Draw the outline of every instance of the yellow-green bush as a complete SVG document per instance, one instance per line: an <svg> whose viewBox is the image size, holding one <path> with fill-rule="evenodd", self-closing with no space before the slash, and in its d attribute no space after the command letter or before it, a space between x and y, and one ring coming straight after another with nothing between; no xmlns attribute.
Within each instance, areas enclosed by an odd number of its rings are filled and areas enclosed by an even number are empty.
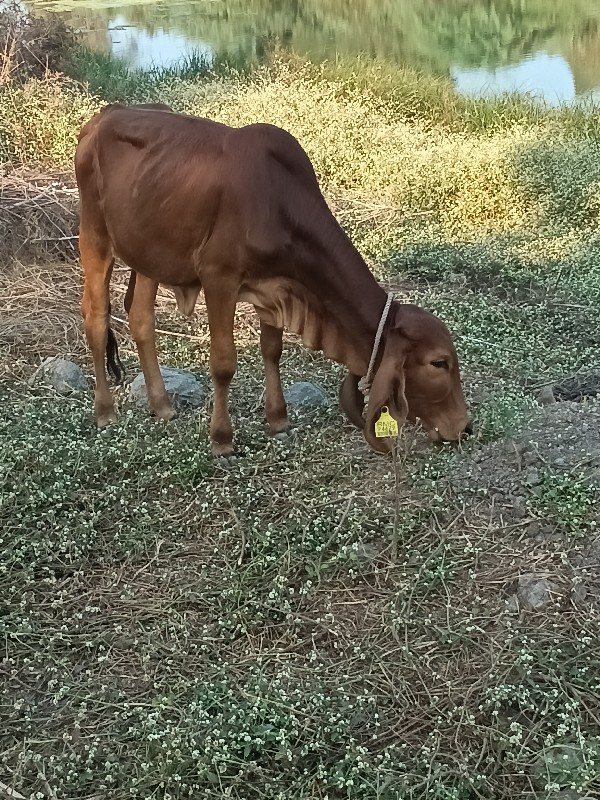
<svg viewBox="0 0 600 800"><path fill-rule="evenodd" d="M597 139L585 137L579 140L554 135L544 130L519 154L517 167L520 183L528 193L537 198L541 216L545 219L574 224L598 221L598 214L600 207L600 146Z"/></svg>
<svg viewBox="0 0 600 800"><path fill-rule="evenodd" d="M333 81L312 82L304 70L293 72L283 64L278 73L236 87L230 92L188 98L187 111L212 117L232 125L241 125L260 120L284 127L298 138L307 151L324 186L335 193L397 205L403 213L429 211L439 213L449 226L457 227L483 226L500 230L522 225L535 217L530 198L520 185L516 168L518 153L535 141L535 130L515 126L508 132L494 135L453 133L418 120L391 119L370 97L343 96L340 84Z"/></svg>
<svg viewBox="0 0 600 800"><path fill-rule="evenodd" d="M0 92L0 161L7 161L16 164L40 165L49 168L66 167L71 166L80 126L100 108L100 102L86 93L75 83L56 76L52 76L42 79L31 79L23 85L7 85Z"/></svg>
<svg viewBox="0 0 600 800"><path fill-rule="evenodd" d="M169 103L177 110L204 115L235 126L261 121L284 127L297 137L311 158L324 189L341 197L373 201L394 206L404 215L425 212L448 232L464 234L475 231L501 232L535 228L543 224L563 227L597 219L600 200L600 149L593 138L583 133L579 138L561 133L552 114L481 132L433 124L429 116L409 119L397 109L384 107L372 91L362 92L355 82L319 75L311 65L295 65L280 61L245 78L234 73L195 80L170 78L153 86L148 98ZM3 88L0 112L0 157L6 161L64 167L72 163L78 129L102 104L79 85L57 76ZM398 80L408 79L403 71L398 73Z"/></svg>

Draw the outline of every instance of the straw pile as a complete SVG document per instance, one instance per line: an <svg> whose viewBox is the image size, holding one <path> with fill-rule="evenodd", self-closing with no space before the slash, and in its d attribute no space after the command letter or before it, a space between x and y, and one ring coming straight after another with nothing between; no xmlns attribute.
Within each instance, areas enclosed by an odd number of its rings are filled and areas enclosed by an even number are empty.
<svg viewBox="0 0 600 800"><path fill-rule="evenodd" d="M24 169L14 170L0 167L0 256L5 264L10 258L25 261L71 260L77 257L77 241L78 219L77 214L78 196L72 173L40 173Z"/></svg>

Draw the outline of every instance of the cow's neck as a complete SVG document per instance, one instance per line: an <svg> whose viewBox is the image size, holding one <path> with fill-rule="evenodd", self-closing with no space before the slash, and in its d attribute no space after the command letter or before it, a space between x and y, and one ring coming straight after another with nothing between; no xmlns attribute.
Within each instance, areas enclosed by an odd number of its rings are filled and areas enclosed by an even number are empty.
<svg viewBox="0 0 600 800"><path fill-rule="evenodd" d="M354 374L365 375L367 370L373 347L376 334L386 302L387 296L384 290L377 282L358 252L353 248L344 254L344 263L332 264L333 269L328 274L329 279L328 284L315 292L318 302L325 306L324 320L326 331L321 348L326 356L346 365Z"/></svg>
<svg viewBox="0 0 600 800"><path fill-rule="evenodd" d="M239 298L254 303L262 319L271 324L298 334L309 348L322 351L326 357L343 364L355 375L366 375L377 331L386 302L386 293L377 282L358 252L351 246L338 249L338 254L330 255L322 269L304 271L305 280L299 281L286 277L268 279L255 284L250 291L244 291Z"/></svg>

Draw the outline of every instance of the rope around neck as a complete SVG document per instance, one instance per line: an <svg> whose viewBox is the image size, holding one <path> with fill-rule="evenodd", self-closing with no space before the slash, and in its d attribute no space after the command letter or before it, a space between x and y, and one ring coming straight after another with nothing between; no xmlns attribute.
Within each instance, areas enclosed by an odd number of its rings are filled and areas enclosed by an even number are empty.
<svg viewBox="0 0 600 800"><path fill-rule="evenodd" d="M372 352L367 372L365 376L361 378L358 385L361 392L366 397L372 384L374 364L378 353L381 338L388 315L391 304L394 298L393 293L388 293L386 303L383 310L378 327L375 338Z"/></svg>

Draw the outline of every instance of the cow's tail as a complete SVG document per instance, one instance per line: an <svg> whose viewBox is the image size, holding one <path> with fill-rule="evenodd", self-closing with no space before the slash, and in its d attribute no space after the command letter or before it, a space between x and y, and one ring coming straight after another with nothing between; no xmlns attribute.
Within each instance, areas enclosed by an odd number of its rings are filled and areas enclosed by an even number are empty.
<svg viewBox="0 0 600 800"><path fill-rule="evenodd" d="M121 385L125 369L120 359L118 349L118 344L116 336L109 323L106 351L106 363L108 372L113 378L116 384ZM132 303L136 280L136 272L131 270L129 282L124 301L125 309L128 314ZM109 318L110 316L110 305L109 307Z"/></svg>
<svg viewBox="0 0 600 800"><path fill-rule="evenodd" d="M125 369L119 357L117 337L109 324L106 352L106 361L108 373L112 376L116 384L121 385ZM136 280L136 272L131 270L130 277L124 300L124 305L128 314L132 303ZM110 305L109 307L109 317L110 315Z"/></svg>
<svg viewBox="0 0 600 800"><path fill-rule="evenodd" d="M119 357L118 344L116 336L109 323L106 351L106 364L108 373L114 380L117 385L121 384L123 380L124 367ZM110 306L109 308L109 316L110 314Z"/></svg>

